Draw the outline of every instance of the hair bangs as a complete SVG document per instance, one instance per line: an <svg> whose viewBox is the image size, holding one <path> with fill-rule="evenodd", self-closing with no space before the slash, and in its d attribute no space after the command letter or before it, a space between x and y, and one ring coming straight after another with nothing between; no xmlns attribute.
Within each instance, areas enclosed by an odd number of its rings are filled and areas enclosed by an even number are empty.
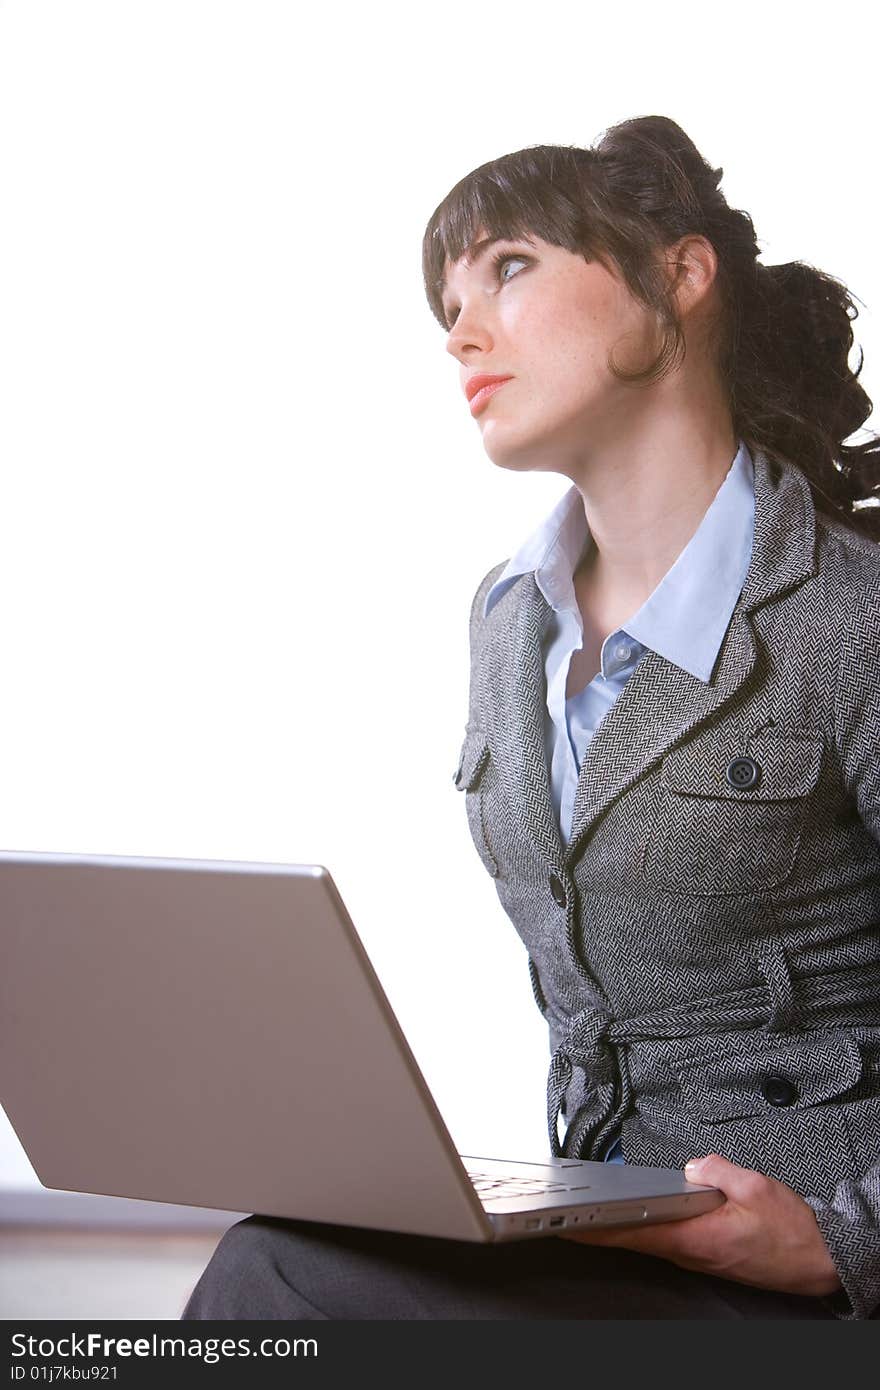
<svg viewBox="0 0 880 1390"><path fill-rule="evenodd" d="M422 264L426 296L436 319L446 328L442 302L446 264L458 261L476 241L479 233L505 240L533 236L573 251L583 249L583 214L575 197L560 183L552 184L553 164L558 162L561 151L555 147L534 147L495 159L471 172L454 187L431 216L424 235Z"/></svg>

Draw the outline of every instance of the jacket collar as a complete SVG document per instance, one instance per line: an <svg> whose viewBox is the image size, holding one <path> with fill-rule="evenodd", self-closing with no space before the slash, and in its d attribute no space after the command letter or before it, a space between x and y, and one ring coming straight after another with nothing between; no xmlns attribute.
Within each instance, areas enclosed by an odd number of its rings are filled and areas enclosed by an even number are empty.
<svg viewBox="0 0 880 1390"><path fill-rule="evenodd" d="M563 846L551 803L545 748L546 687L541 643L552 610L536 585L533 573L524 573L493 607L481 627L477 676L489 741L508 797L539 849L555 863L577 857L579 842L606 808L670 748L724 707L751 676L758 658L751 613L816 574L816 522L812 495L805 475L793 462L772 460L760 450L752 449L755 477L755 522L751 561L708 683L648 650L589 743L578 780L569 845Z"/></svg>

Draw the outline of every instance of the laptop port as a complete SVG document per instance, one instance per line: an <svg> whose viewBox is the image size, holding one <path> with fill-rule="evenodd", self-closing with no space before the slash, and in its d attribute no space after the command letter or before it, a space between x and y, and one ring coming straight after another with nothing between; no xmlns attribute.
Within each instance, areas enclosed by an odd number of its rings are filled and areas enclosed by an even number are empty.
<svg viewBox="0 0 880 1390"><path fill-rule="evenodd" d="M526 1219L525 1224L525 1229L540 1229L542 1224L540 1219L534 1218Z"/></svg>
<svg viewBox="0 0 880 1390"><path fill-rule="evenodd" d="M552 1227L564 1226L566 1218L563 1216L557 1216L549 1219L548 1225Z"/></svg>

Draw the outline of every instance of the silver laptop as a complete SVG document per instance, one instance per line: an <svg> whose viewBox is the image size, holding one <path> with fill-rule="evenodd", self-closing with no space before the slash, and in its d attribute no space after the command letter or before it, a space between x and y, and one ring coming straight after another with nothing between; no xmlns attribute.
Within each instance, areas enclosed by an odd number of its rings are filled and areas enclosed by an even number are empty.
<svg viewBox="0 0 880 1390"><path fill-rule="evenodd" d="M321 866L0 852L0 1101L44 1187L482 1242L546 1236L567 1228L661 1221L696 1215L724 1202L718 1189L688 1183L679 1170L551 1158L528 1162L459 1155L328 871Z"/></svg>

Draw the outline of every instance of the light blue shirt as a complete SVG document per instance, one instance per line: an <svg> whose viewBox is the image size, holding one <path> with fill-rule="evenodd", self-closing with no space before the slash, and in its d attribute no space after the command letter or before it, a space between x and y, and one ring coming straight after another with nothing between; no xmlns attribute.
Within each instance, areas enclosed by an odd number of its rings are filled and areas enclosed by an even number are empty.
<svg viewBox="0 0 880 1390"><path fill-rule="evenodd" d="M573 587L573 576L592 540L579 490L572 484L543 524L524 542L490 590L484 603L486 615L501 595L526 572L534 573L536 584L552 609L543 644L547 695L545 741L552 801L564 841L570 838L574 799L581 765L590 740L648 648L704 682L708 682L751 560L754 530L754 467L747 445L740 441L736 456L694 535L643 605L602 643L600 670L582 691L568 699L565 693L571 657L583 644L583 625ZM623 1162L617 1142L605 1159Z"/></svg>

